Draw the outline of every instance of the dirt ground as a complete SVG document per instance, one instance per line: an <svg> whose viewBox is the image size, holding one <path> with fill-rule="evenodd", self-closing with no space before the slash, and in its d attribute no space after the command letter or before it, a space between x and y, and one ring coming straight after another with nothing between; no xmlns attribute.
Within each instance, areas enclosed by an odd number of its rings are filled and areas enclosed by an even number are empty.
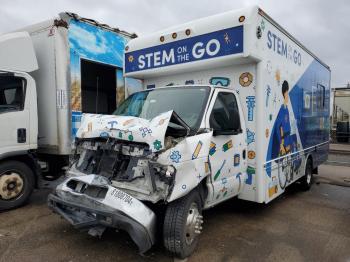
<svg viewBox="0 0 350 262"><path fill-rule="evenodd" d="M341 261L350 261L350 167L346 167L325 165L320 167L320 172L311 190L307 192L300 192L296 186L289 187L286 193L268 205L258 204L236 200L231 200L204 212L204 230L200 237L198 249L187 261ZM50 190L41 190L34 193L29 205L11 211L0 213L0 261L144 261L174 261L159 243L143 256L138 255L136 247L127 234L110 230L105 233L101 239L91 237L85 233L77 231L64 220L49 210L46 205L46 198Z"/></svg>

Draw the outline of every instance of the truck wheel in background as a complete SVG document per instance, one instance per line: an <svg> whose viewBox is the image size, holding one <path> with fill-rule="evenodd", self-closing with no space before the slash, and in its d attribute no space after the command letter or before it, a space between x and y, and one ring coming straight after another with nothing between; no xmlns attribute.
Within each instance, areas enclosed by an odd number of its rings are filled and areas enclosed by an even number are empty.
<svg viewBox="0 0 350 262"><path fill-rule="evenodd" d="M306 191L310 189L313 181L313 171L312 160L309 158L308 158L305 169L305 174L304 176L300 178L300 186L302 190Z"/></svg>
<svg viewBox="0 0 350 262"><path fill-rule="evenodd" d="M25 164L21 162L15 161L8 161L0 163L0 211L1 211L18 207L24 204L29 198L33 190L35 182L34 172Z"/></svg>
<svg viewBox="0 0 350 262"><path fill-rule="evenodd" d="M202 213L202 204L200 196L197 190L193 190L191 193L169 204L166 210L163 231L163 239L165 248L176 256L183 259L191 255L194 251L198 242L198 237L201 232L203 220Z"/></svg>

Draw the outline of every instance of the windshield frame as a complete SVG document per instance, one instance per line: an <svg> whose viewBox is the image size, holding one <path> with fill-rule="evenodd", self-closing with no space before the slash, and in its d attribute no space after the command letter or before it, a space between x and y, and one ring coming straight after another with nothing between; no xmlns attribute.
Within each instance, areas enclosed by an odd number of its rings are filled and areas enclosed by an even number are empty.
<svg viewBox="0 0 350 262"><path fill-rule="evenodd" d="M188 89L205 89L205 97L204 97L200 112L199 112L197 121L196 122L193 126L191 126L183 119L179 116L190 128L193 132L197 132L200 127L202 123L205 112L206 109L208 104L212 89L209 85L185 85L183 86L173 86L159 87L151 89L143 90L132 94L126 99L123 102L113 113L113 115L117 115L116 112L122 105L125 101L134 95L139 93L150 92L155 92L153 91L162 92L171 89L181 89L179 90ZM178 112L174 111L174 112L178 114ZM161 112L164 113L166 112Z"/></svg>

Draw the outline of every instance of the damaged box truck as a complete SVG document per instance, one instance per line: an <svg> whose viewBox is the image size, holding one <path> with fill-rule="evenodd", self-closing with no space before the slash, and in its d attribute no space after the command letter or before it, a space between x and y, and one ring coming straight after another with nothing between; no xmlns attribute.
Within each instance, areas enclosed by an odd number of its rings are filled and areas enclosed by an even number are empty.
<svg viewBox="0 0 350 262"><path fill-rule="evenodd" d="M46 172L42 173L45 179L55 179L60 173L61 167L68 164L68 158L71 153L71 142L74 137L79 126L82 113L92 113L111 114L115 109L125 98L125 87L128 83L123 76L123 54L126 43L136 35L125 32L108 26L89 19L83 18L71 13L61 13L57 18L48 20L22 29L16 32L0 36L0 120L1 124L0 145L0 210L16 207L24 203L28 198L33 188L37 183L41 169ZM135 80L128 84L135 89L142 88L140 84Z"/></svg>
<svg viewBox="0 0 350 262"><path fill-rule="evenodd" d="M141 252L148 250L156 241L156 230L161 230L165 248L181 259L188 256L194 251L203 228L203 210L234 197L259 203L268 203L283 193L290 184L297 182L303 190L309 189L318 166L327 159L329 136L329 113L330 69L258 7L253 7L201 19L132 40L126 46L124 65L125 76L143 80L144 91L131 94L112 115L85 114L75 142L75 153L68 171L68 177L48 198L49 207L65 218L77 228L86 229L91 235L101 235L106 227L120 228L127 231L138 246ZM164 213L157 211L162 206Z"/></svg>

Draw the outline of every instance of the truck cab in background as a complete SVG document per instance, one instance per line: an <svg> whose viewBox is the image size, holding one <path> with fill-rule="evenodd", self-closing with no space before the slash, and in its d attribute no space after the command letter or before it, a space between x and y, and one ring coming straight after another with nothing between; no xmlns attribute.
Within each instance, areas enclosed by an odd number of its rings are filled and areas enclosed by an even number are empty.
<svg viewBox="0 0 350 262"><path fill-rule="evenodd" d="M128 82L123 76L123 54L126 43L137 35L98 22L94 20L81 17L76 14L66 12L45 21L25 27L13 33L0 35L0 68L1 72L0 109L1 132L0 139L0 154L3 162L9 160L18 162L12 162L1 169L0 178L0 210L12 208L23 204L29 196L36 179L54 180L62 176L69 162L69 157L72 152L72 142L80 125L82 113L90 113L111 114L127 96L126 85L134 92L142 89L140 80ZM31 170L26 169L27 173L35 173L24 177L23 164L29 166ZM42 168L41 176L37 176L38 170L38 162ZM14 165L22 170L13 169Z"/></svg>
<svg viewBox="0 0 350 262"><path fill-rule="evenodd" d="M0 210L16 207L24 203L30 195L37 181L37 176L40 172L40 168L37 161L35 153L37 146L38 126L36 85L34 79L28 74L38 69L37 61L31 39L28 33L21 32L9 34L0 39L0 82L0 187Z"/></svg>

